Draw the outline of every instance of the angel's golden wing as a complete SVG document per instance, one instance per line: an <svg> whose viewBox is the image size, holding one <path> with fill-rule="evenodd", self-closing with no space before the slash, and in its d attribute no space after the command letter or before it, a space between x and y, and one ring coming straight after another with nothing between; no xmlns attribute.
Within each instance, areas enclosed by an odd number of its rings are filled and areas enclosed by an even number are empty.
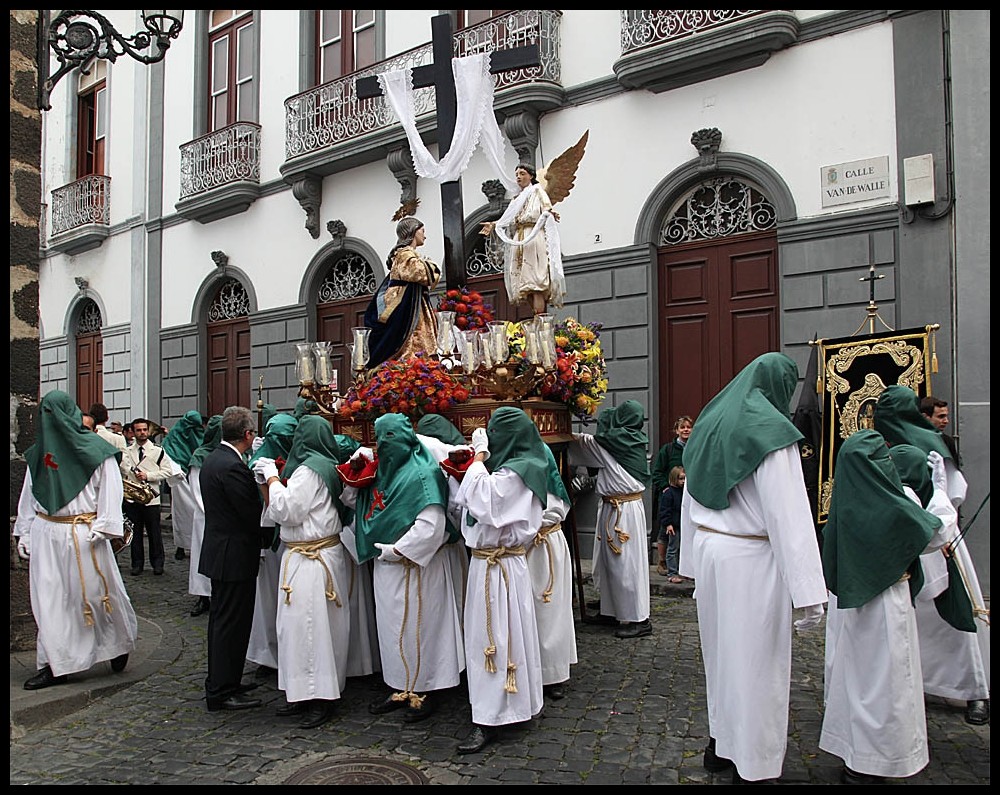
<svg viewBox="0 0 1000 795"><path fill-rule="evenodd" d="M574 186L577 169L584 153L589 134L587 129L578 142L553 160L547 167L538 171L537 178L553 205L566 198Z"/></svg>
<svg viewBox="0 0 1000 795"><path fill-rule="evenodd" d="M403 202L400 207L391 218L392 221L398 221L409 216L415 215L420 203L420 198L415 198L408 201Z"/></svg>

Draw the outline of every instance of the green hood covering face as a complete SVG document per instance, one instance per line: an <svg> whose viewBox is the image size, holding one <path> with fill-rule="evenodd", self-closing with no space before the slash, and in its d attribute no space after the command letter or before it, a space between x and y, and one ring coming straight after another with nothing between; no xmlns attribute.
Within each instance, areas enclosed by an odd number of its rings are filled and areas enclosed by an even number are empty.
<svg viewBox="0 0 1000 795"><path fill-rule="evenodd" d="M921 500L921 504L926 508L933 495L933 486L927 460L927 454L913 445L903 444L893 446L890 450L890 456L897 470L902 484L911 488Z"/></svg>
<svg viewBox="0 0 1000 795"><path fill-rule="evenodd" d="M822 553L823 569L828 589L838 596L838 608L854 608L862 606L891 586L909 570L911 595L915 595L922 583L922 572L918 559L942 521L928 513L906 496L885 440L876 431L862 430L849 437L841 447L837 457L829 516L825 525Z"/></svg>
<svg viewBox="0 0 1000 795"><path fill-rule="evenodd" d="M549 488L549 460L546 456L547 449L535 425L522 409L506 406L493 411L487 427L490 455L485 464L490 473L505 468L516 473L530 490L540 501L544 509Z"/></svg>
<svg viewBox="0 0 1000 795"><path fill-rule="evenodd" d="M287 414L275 414L266 422L263 441L256 453L252 455L248 462L251 467L260 458L280 459L284 460L288 459L294 435L299 422L294 416Z"/></svg>
<svg viewBox="0 0 1000 795"><path fill-rule="evenodd" d="M303 416L318 413L318 405L314 400L298 397L293 413L293 415L296 419L300 419Z"/></svg>
<svg viewBox="0 0 1000 795"><path fill-rule="evenodd" d="M615 459L631 476L645 485L649 485L651 478L647 456L648 437L644 431L645 413L641 404L633 400L628 400L616 407L603 408L598 416L597 430L594 437L598 444L612 455Z"/></svg>
<svg viewBox="0 0 1000 795"><path fill-rule="evenodd" d="M375 543L393 543L409 530L419 513L429 505L439 505L447 509L448 496L446 480L440 467L416 436L409 418L396 413L379 416L374 425L378 466L374 482L371 486L359 489L356 506L355 527L359 561L363 562L379 555Z"/></svg>
<svg viewBox="0 0 1000 795"><path fill-rule="evenodd" d="M204 425L202 415L197 411L193 410L185 413L169 431L164 438L161 447L173 461L179 465L185 473L189 472L191 455L204 442Z"/></svg>
<svg viewBox="0 0 1000 795"><path fill-rule="evenodd" d="M299 467L305 467L312 470L322 479L330 493L342 524L347 525L353 521L353 513L340 501L343 485L335 468L339 464L345 463L360 445L349 437L334 433L329 421L317 415L305 415L296 422L292 416L288 419L296 423L282 477L287 481ZM284 415L280 415L272 420L272 425Z"/></svg>
<svg viewBox="0 0 1000 795"><path fill-rule="evenodd" d="M189 467L201 467L208 455L218 447L222 439L222 429L221 427L222 415L213 415L209 420L205 429L202 445L194 451L189 462Z"/></svg>
<svg viewBox="0 0 1000 795"><path fill-rule="evenodd" d="M465 445L469 443L455 425L443 416L436 414L425 414L417 423L417 432L425 436L429 436L451 445Z"/></svg>
<svg viewBox="0 0 1000 795"><path fill-rule="evenodd" d="M268 422L278 414L277 408L272 404L266 403L261 407L260 420L260 426L262 429L266 429Z"/></svg>
<svg viewBox="0 0 1000 795"><path fill-rule="evenodd" d="M893 447L900 444L910 444L927 453L935 450L946 459L952 459L951 454L939 431L919 410L919 403L916 393L907 386L893 385L886 388L879 397L874 412L874 429L882 434L888 444Z"/></svg>
<svg viewBox="0 0 1000 795"><path fill-rule="evenodd" d="M49 515L54 514L80 493L96 469L108 458L114 456L120 463L121 455L118 450L95 433L82 427L82 412L69 395L57 390L45 394L40 403L36 441L24 454L32 480L32 494Z"/></svg>
<svg viewBox="0 0 1000 795"><path fill-rule="evenodd" d="M695 423L684 451L683 461L687 479L686 488L698 503L712 510L723 510L729 506L728 492L754 472L766 455L798 441L803 437L790 420L789 405L797 383L798 372L795 362L784 354L772 352L759 356L738 373L731 382L705 406Z"/></svg>

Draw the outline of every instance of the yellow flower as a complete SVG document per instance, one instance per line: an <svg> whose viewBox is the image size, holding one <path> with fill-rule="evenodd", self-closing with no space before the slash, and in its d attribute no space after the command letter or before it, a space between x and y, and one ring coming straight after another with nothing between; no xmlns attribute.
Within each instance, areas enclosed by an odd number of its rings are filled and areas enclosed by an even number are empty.
<svg viewBox="0 0 1000 795"><path fill-rule="evenodd" d="M556 345L565 349L569 345L569 341L568 337L562 336L556 336L555 339Z"/></svg>

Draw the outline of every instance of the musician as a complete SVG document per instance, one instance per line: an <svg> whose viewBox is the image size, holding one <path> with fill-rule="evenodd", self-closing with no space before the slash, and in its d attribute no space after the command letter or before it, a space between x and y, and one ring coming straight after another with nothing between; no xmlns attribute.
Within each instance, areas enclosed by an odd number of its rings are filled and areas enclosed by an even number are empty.
<svg viewBox="0 0 1000 795"><path fill-rule="evenodd" d="M162 448L150 441L150 420L137 418L131 422L135 436L134 441L123 452L120 466L123 479L141 488L145 484L153 489L153 497L145 504L126 497L123 510L126 517L132 522L134 535L131 548L131 576L137 576L143 573L145 555L143 541L144 533L149 542L149 561L155 575L163 575L165 556L161 528L161 517L160 484L174 476L179 469L169 458Z"/></svg>

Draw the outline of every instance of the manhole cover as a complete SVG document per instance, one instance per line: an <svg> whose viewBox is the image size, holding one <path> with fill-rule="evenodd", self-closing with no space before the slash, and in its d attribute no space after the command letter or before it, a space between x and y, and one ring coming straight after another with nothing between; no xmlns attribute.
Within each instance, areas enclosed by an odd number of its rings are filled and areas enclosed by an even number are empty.
<svg viewBox="0 0 1000 795"><path fill-rule="evenodd" d="M309 765L286 779L285 784L302 785L338 784L357 785L418 785L427 784L428 780L420 771L401 763L378 758L357 758L348 760L328 760Z"/></svg>

